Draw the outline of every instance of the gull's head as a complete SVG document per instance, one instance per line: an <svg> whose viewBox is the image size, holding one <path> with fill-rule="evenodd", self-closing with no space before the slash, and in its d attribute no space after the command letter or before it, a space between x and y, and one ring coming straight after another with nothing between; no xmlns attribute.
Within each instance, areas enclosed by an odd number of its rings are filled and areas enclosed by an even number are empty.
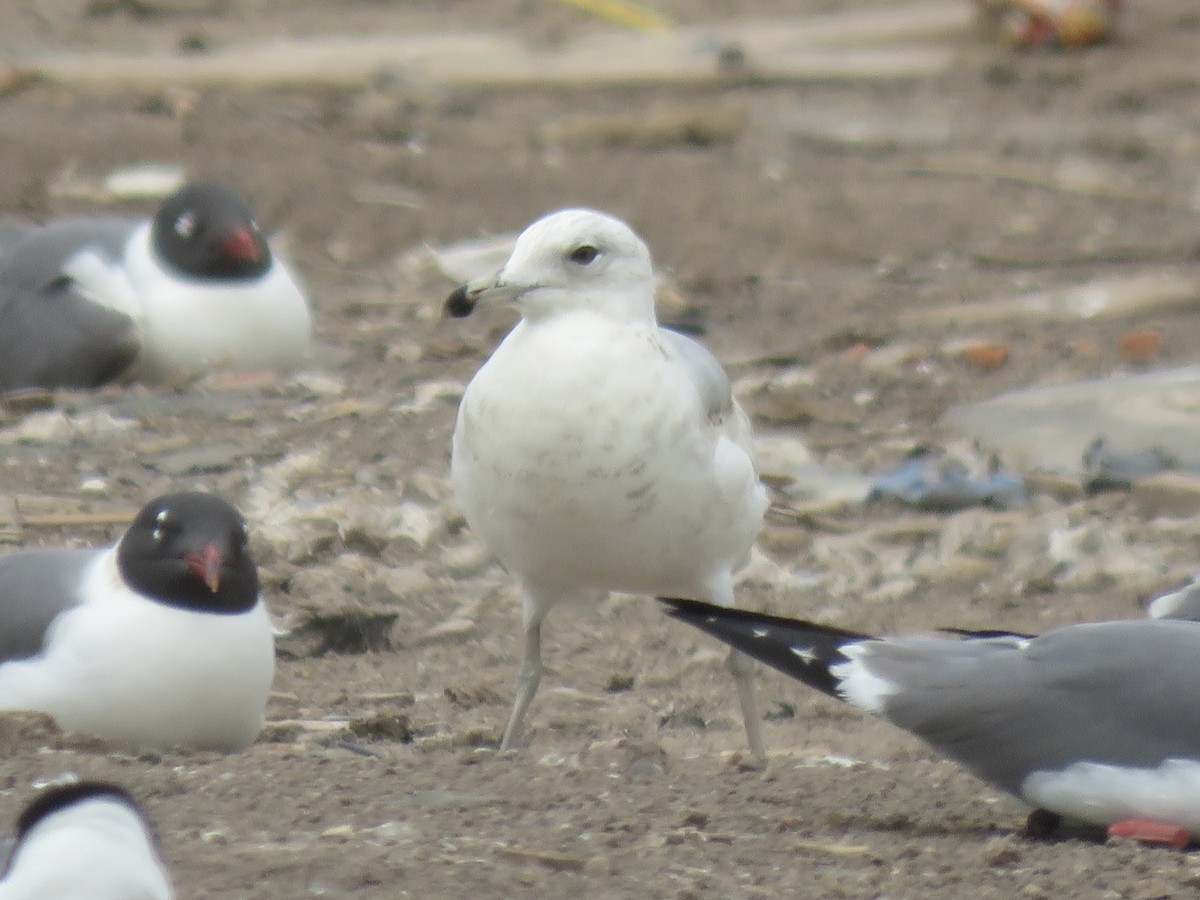
<svg viewBox="0 0 1200 900"><path fill-rule="evenodd" d="M655 282L649 251L637 234L620 219L589 209L570 209L556 212L534 222L518 237L511 257L495 276L478 279L457 288L446 301L445 314L455 317L469 316L477 303L493 298L515 305L526 319L542 318L560 312L586 309L624 320L653 319Z"/></svg>

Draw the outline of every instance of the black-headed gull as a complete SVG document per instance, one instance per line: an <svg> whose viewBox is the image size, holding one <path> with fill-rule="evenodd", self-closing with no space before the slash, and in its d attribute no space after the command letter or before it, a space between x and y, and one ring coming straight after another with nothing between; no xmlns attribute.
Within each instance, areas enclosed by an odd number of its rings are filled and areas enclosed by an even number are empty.
<svg viewBox="0 0 1200 900"><path fill-rule="evenodd" d="M271 250L243 197L223 185L193 181L166 199L151 219L85 218L60 220L27 231L0 254L0 392L26 388L94 388L115 380L137 379L150 382L178 382L212 371L281 371L301 365L310 350L311 320L307 297L284 261Z"/></svg>
<svg viewBox="0 0 1200 900"><path fill-rule="evenodd" d="M1046 815L1108 828L1115 833L1181 842L1200 833L1200 622L1138 619L1071 625L1034 637L1015 635L874 637L814 623L668 598L669 614L807 684L906 729L986 781L1042 812L1030 821L1045 824Z"/></svg>
<svg viewBox="0 0 1200 900"><path fill-rule="evenodd" d="M179 492L158 498L145 505L116 545L108 549L51 549L19 551L0 557L0 709L46 711L63 727L138 746L163 747L179 745L235 752L250 745L261 727L274 673L274 636L268 612L260 599L256 567L248 549L246 525L238 511L216 495Z"/></svg>
<svg viewBox="0 0 1200 900"><path fill-rule="evenodd" d="M469 524L517 580L524 594L524 648L513 709L502 739L502 748L514 746L542 675L541 628L548 611L561 600L602 598L609 590L640 594L682 593L733 606L734 573L747 558L762 523L768 500L751 458L749 420L732 397L730 383L718 361L700 343L656 325L655 279L647 246L624 222L600 212L571 208L537 220L520 235L509 259L496 275L461 286L446 302L447 314L463 317L479 302L498 301L514 305L522 318L470 383L461 402L453 439L452 482ZM752 753L764 756L751 661L735 651L730 657Z"/></svg>
<svg viewBox="0 0 1200 900"><path fill-rule="evenodd" d="M17 820L15 842L0 884L0 900L170 900L174 895L159 850L157 834L146 812L128 792L115 785L91 780L46 788L28 804Z"/></svg>

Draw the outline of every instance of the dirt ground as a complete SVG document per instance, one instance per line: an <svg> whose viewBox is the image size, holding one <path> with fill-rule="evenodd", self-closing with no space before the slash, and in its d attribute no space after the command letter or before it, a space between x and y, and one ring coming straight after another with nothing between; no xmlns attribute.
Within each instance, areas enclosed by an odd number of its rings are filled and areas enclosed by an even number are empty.
<svg viewBox="0 0 1200 900"><path fill-rule="evenodd" d="M1196 856L1123 844L1035 843L1022 838L1023 810L910 738L768 672L760 680L772 760L764 773L742 766L743 735L721 649L640 599L614 598L597 610L557 610L546 627L547 678L531 715L529 747L497 755L519 652L519 604L504 575L476 545L448 495L449 443L458 392L513 320L501 309L458 323L438 316L450 282L412 260L421 247L518 230L540 214L568 205L591 205L627 218L707 325L707 340L741 384L795 370L806 374L802 410L758 428L805 438L818 457L874 470L944 436L936 420L950 404L1015 388L1129 369L1117 341L1133 327L1160 331L1162 366L1200 358L1200 312L1056 323L1018 319L969 331L902 323L900 313L1198 261L1200 253L1200 13L1193 0L1132 2L1112 44L1074 55L1016 52L966 33L947 39L955 60L942 75L884 81L562 91L448 91L386 78L364 89L85 90L40 83L0 97L0 212L36 219L99 208L53 187L142 162L174 162L243 187L312 289L320 350L313 372L272 385L63 396L49 413L0 412L2 499L19 498L24 511L133 509L168 486L219 490L250 516L270 607L293 632L281 639L278 678L263 739L244 755L118 753L7 720L0 729L0 820L10 820L38 783L70 773L116 779L146 800L182 898L554 896L655 897L1182 897L1200 893ZM1194 558L1200 527L1152 520L1122 494L1094 498L1038 496L1027 510L934 517L883 507L839 507L815 517L772 516L759 543L776 568L742 587L742 603L868 630L910 630L949 625L1037 630L1075 620L1132 615ZM225 44L279 35L491 29L549 45L604 26L565 5L512 0L407 3L238 0L150 4L21 0L0 9L0 52ZM746 124L717 143L551 144L541 129L580 115L619 116L680 106L738 108ZM1053 520L1158 553L1144 569L1015 577L1015 533L1044 535ZM746 15L792 17L851 8L844 0L665 0L655 6L684 24ZM15 527L0 531L5 547L112 541L121 526ZM944 349L963 336L1007 342L1010 360L991 372ZM965 533L978 536L968 565L930 565L928 553ZM865 366L850 347L916 347L896 365ZM900 577L869 576L879 559L894 560ZM859 564L838 555L839 540L858 540ZM857 137L815 122L868 123Z"/></svg>

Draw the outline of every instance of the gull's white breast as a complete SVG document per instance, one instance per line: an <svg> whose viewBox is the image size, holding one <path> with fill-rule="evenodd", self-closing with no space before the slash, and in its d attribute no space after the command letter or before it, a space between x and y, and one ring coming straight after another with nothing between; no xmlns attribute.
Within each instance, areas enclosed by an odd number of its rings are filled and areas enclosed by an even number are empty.
<svg viewBox="0 0 1200 900"><path fill-rule="evenodd" d="M261 601L244 614L222 615L181 610L155 603L131 591L118 577L115 549L102 554L89 570L81 596L87 600L60 615L51 627L41 656L0 664L0 708L41 710L50 714L62 727L139 745L161 747L178 744L223 750L240 750L252 743L261 726L274 674L274 644L268 613Z"/></svg>
<svg viewBox="0 0 1200 900"><path fill-rule="evenodd" d="M152 850L140 819L133 811L111 801L89 801L56 813L36 824L22 844L8 876L0 885L0 900L166 900L172 897L171 887L159 861Z"/></svg>
<svg viewBox="0 0 1200 900"><path fill-rule="evenodd" d="M264 276L249 281L224 283L192 281L174 276L155 258L150 241L150 224L144 224L132 234L125 254L129 281L141 302L138 320L143 345L139 360L138 376L150 380L200 374L215 367L240 371L287 370L301 364L309 351L311 317L304 292L277 256Z"/></svg>
<svg viewBox="0 0 1200 900"><path fill-rule="evenodd" d="M748 552L761 524L766 499L736 425L710 419L686 367L665 348L653 323L622 323L581 311L538 323L521 322L480 370L464 394L455 434L451 477L470 524L509 569L527 579L550 585L586 586L641 593L697 592L713 576L729 572Z"/></svg>

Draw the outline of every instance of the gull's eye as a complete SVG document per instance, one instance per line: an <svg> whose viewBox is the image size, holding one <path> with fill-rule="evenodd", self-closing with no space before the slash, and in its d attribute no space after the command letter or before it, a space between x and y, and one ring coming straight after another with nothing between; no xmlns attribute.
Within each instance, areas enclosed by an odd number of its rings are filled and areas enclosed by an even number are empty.
<svg viewBox="0 0 1200 900"><path fill-rule="evenodd" d="M568 258L573 262L577 264L586 266L593 262L601 254L598 248L589 244L584 244L575 248L569 253Z"/></svg>
<svg viewBox="0 0 1200 900"><path fill-rule="evenodd" d="M155 526L152 533L152 537L155 542L161 543L167 534L176 530L175 522L171 521L167 509L162 509L155 518Z"/></svg>
<svg viewBox="0 0 1200 900"><path fill-rule="evenodd" d="M186 240L191 237L195 230L196 225L195 214L190 210L180 215L176 220L174 224L174 229L177 235Z"/></svg>

